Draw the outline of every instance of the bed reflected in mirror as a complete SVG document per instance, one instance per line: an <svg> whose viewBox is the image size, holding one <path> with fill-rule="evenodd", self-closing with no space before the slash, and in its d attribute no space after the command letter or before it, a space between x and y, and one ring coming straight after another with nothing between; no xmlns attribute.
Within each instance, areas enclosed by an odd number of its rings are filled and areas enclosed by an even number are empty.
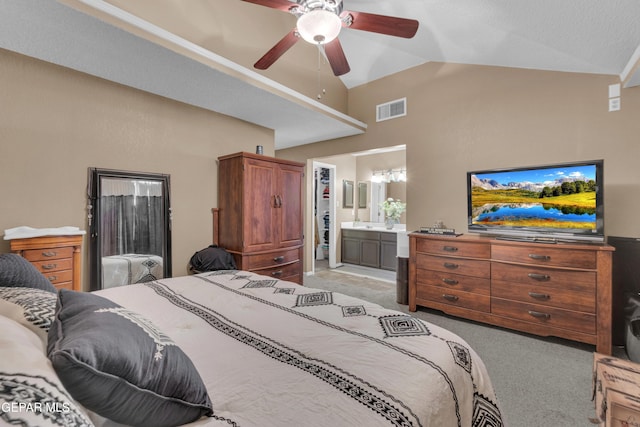
<svg viewBox="0 0 640 427"><path fill-rule="evenodd" d="M90 234L89 251L90 291L150 281L171 276L171 210L169 201L170 175L90 168L88 182L88 218Z"/></svg>

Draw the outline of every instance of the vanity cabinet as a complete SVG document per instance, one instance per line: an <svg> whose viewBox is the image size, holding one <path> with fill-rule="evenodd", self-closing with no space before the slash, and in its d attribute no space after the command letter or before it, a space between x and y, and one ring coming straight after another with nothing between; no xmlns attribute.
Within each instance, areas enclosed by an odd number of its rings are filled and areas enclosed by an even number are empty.
<svg viewBox="0 0 640 427"><path fill-rule="evenodd" d="M395 271L396 269L397 243L397 233L362 230L342 229L342 262L352 264Z"/></svg>
<svg viewBox="0 0 640 427"><path fill-rule="evenodd" d="M219 157L218 173L218 245L222 246L234 256L238 268L269 276L302 284L303 222L303 200L302 196L304 164L245 152Z"/></svg>
<svg viewBox="0 0 640 427"><path fill-rule="evenodd" d="M598 353L611 354L612 350L612 247L606 244L517 242L476 236L436 236L412 232L410 236L409 290L409 311L415 311L420 306L436 309L452 315L542 336L555 336L595 345Z"/></svg>

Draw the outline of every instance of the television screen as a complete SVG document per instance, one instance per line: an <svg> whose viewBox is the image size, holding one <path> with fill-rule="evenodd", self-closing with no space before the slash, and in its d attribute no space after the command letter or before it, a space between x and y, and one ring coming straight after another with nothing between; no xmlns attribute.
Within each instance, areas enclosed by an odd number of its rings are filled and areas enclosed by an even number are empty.
<svg viewBox="0 0 640 427"><path fill-rule="evenodd" d="M603 160L541 166L467 172L469 231L528 237L549 237L602 240L604 236L603 203Z"/></svg>

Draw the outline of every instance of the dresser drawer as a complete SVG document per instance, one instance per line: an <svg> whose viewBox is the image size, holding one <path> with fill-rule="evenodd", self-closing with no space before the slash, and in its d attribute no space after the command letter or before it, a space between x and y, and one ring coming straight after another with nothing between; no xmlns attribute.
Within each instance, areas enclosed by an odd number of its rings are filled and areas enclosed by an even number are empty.
<svg viewBox="0 0 640 427"><path fill-rule="evenodd" d="M498 263L492 263L491 270L491 276L493 280L498 280L528 284L533 285L543 285L555 287L569 291L578 291L595 293L597 276L595 271L578 271L562 269L545 268L534 266L513 265Z"/></svg>
<svg viewBox="0 0 640 427"><path fill-rule="evenodd" d="M417 273L417 281L418 285L426 285L440 287L444 289L449 289L475 293L489 295L490 293L490 280L488 279L437 271L419 269Z"/></svg>
<svg viewBox="0 0 640 427"><path fill-rule="evenodd" d="M418 252L440 255L449 255L462 257L481 258L489 258L491 253L489 244L485 243L463 242L464 241L428 239L430 240L418 239L416 243Z"/></svg>
<svg viewBox="0 0 640 427"><path fill-rule="evenodd" d="M424 285L417 285L417 299L426 300L450 305L482 312L489 312L491 298L487 295L482 295L449 289L444 289L440 287Z"/></svg>
<svg viewBox="0 0 640 427"><path fill-rule="evenodd" d="M67 282L55 283L54 286L57 290L63 289L74 290L73 287L73 283L74 282L71 281Z"/></svg>
<svg viewBox="0 0 640 427"><path fill-rule="evenodd" d="M516 300L527 303L537 304L564 309L579 311L590 313L595 313L596 303L595 292L581 292L565 289L558 286L532 285L494 280L491 283L491 295L498 298Z"/></svg>
<svg viewBox="0 0 640 427"><path fill-rule="evenodd" d="M531 304L498 298L491 297L491 308L492 314L518 320L555 327L588 334L595 334L596 330L596 315L588 313L567 310L536 304Z"/></svg>
<svg viewBox="0 0 640 427"><path fill-rule="evenodd" d="M256 269L249 270L254 273L263 275L271 277L275 279L291 280L290 278L293 276L299 275L301 267L301 263L299 261L293 263L266 268Z"/></svg>
<svg viewBox="0 0 640 427"><path fill-rule="evenodd" d="M73 270L61 270L63 271L47 272L43 272L43 275L54 285L63 283L64 282L73 282Z"/></svg>
<svg viewBox="0 0 640 427"><path fill-rule="evenodd" d="M294 248L296 249L283 250L259 254L244 254L243 257L242 268L246 270L253 270L259 268L271 267L289 263L299 261L299 248Z"/></svg>
<svg viewBox="0 0 640 427"><path fill-rule="evenodd" d="M24 250L21 255L30 262L43 261L55 259L72 258L73 254L73 247L61 247L59 248L47 248L31 250Z"/></svg>
<svg viewBox="0 0 640 427"><path fill-rule="evenodd" d="M443 257L423 254L418 254L416 258L416 268L465 275L483 278L490 278L490 262L482 260L474 260L462 258Z"/></svg>
<svg viewBox="0 0 640 427"><path fill-rule="evenodd" d="M35 261L31 263L41 272L46 275L47 273L63 270L71 270L73 265L73 260L70 258L66 258L62 259L53 259L42 261Z"/></svg>
<svg viewBox="0 0 640 427"><path fill-rule="evenodd" d="M496 260L519 263L587 269L595 269L597 265L596 256L596 251L584 250L576 250L564 249L557 247L552 248L544 245L523 247L512 245L502 245L494 243L491 249L491 259Z"/></svg>

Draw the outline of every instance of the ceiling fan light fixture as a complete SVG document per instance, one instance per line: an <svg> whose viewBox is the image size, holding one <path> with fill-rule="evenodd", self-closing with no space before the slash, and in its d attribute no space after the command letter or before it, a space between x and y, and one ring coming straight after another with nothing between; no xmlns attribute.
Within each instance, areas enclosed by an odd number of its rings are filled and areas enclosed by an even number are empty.
<svg viewBox="0 0 640 427"><path fill-rule="evenodd" d="M306 41L313 44L325 44L334 40L338 35L342 26L342 22L337 14L323 9L316 9L304 14L297 19L297 30L301 37Z"/></svg>

